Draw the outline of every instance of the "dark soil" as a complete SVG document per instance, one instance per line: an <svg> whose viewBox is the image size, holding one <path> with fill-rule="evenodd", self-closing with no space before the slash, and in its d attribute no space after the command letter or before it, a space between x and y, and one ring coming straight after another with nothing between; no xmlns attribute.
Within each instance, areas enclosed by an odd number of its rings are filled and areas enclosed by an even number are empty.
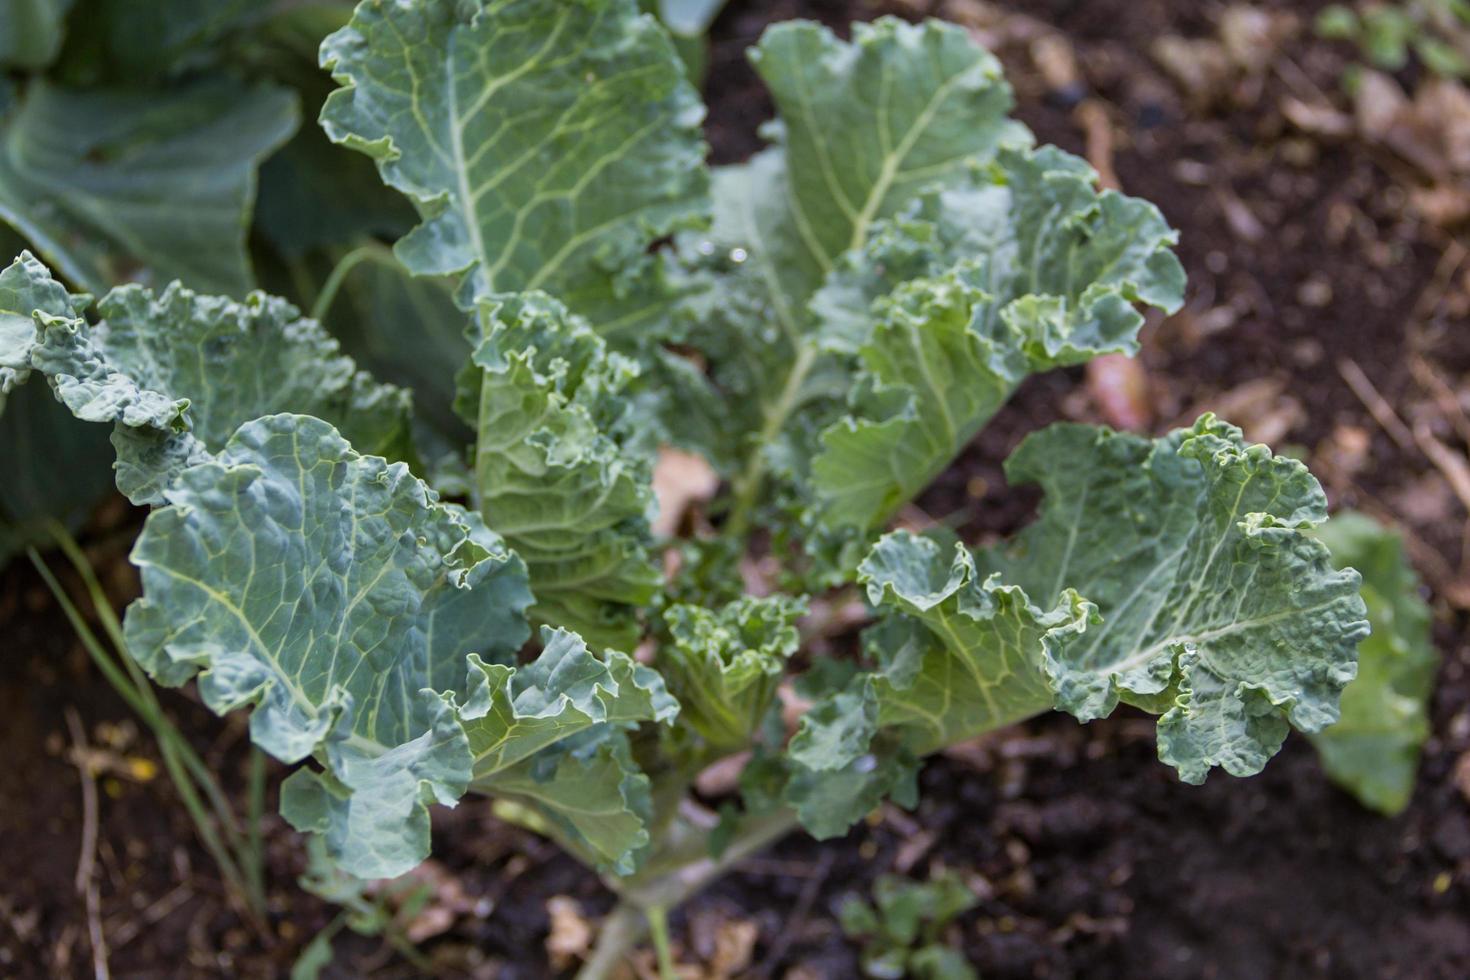
<svg viewBox="0 0 1470 980"><path fill-rule="evenodd" d="M1146 52L1157 36L1210 36L1222 6L1157 0L1013 0L1008 6L1060 31L1076 50L1085 94L1102 101L1117 143L1112 160L1124 191L1154 200L1177 229L1192 288L1185 312L1149 327L1144 354L1151 428L1162 431L1213 405L1279 445L1299 446L1339 506L1360 506L1401 524L1431 590L1445 663L1433 707L1433 726L1412 808L1393 820L1372 815L1325 780L1307 743L1295 738L1261 776L1185 786L1155 760L1151 724L1126 714L1084 727L1056 715L930 762L916 813L888 808L844 839L819 845L797 836L747 864L674 918L676 937L697 961L731 923L753 922L759 934L748 976L855 977L857 952L834 925L837 905L891 870L921 878L942 865L962 873L983 900L949 931L986 977L1461 977L1470 975L1470 691L1461 541L1465 515L1425 456L1385 434L1343 377L1356 364L1386 401L1454 446L1454 429L1434 414L1410 361L1418 356L1457 389L1470 377L1470 335L1454 313L1465 284L1439 269L1452 239L1412 217L1389 163L1356 140L1321 146L1289 130L1276 106L1305 84L1335 95L1346 54L1301 32L1276 51L1277 66L1208 109L1190 104ZM0 975L89 975L85 906L74 890L82 804L64 714L73 706L90 736L122 760L157 756L87 660L35 575L20 562L0 577L0 638L11 665L0 679L0 835ZM142 778L125 766L101 776L102 920L115 976L278 976L337 911L295 887L303 860L297 836L270 818L271 938L264 940L240 924L165 777ZM471 801L436 816L436 907L448 911L421 950L444 975L547 977L548 898L568 895L590 920L610 901L596 879L534 837L494 821L487 803ZM1105 418L1079 370L1032 381L920 504L973 540L1016 528L1032 500L1005 487L999 464L1024 434L1055 418ZM807 15L834 24L883 11L866 3L736 0L715 27L710 88L713 156L723 162L748 155L771 107L741 54L768 20ZM999 50L1018 93L1018 114L1043 140L1080 153L1087 149L1072 92L1050 92L1023 42ZM244 732L172 692L166 703L230 788L244 787ZM382 942L341 933L336 975L408 976L422 973ZM117 548L93 555L116 574L119 599L131 588ZM1262 5L1310 14L1316 3Z"/></svg>

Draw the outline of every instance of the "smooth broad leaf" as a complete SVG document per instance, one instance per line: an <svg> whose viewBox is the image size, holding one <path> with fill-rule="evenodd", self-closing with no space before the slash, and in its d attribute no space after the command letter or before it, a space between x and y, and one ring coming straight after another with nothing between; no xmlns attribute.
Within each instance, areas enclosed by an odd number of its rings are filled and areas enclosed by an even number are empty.
<svg viewBox="0 0 1470 980"><path fill-rule="evenodd" d="M664 615L669 638L659 646L657 664L684 710L684 720L715 748L735 752L747 746L771 705L788 660L800 645L795 621L806 613L806 600L778 595L761 598L746 596L713 610L691 605L674 605Z"/></svg>
<svg viewBox="0 0 1470 980"><path fill-rule="evenodd" d="M65 17L74 0L0 0L0 70L36 71L44 68L53 61L60 50L65 33Z"/></svg>
<svg viewBox="0 0 1470 980"><path fill-rule="evenodd" d="M459 409L477 432L473 456L476 497L486 520L527 563L538 604L532 614L538 621L568 627L599 646L631 647L639 632L637 613L653 596L662 579L647 553L649 514L655 505L651 487L651 460L637 440L624 391L638 369L632 361L606 349L606 343L581 319L544 293L500 297L482 305L472 330L473 359L461 378Z"/></svg>
<svg viewBox="0 0 1470 980"><path fill-rule="evenodd" d="M531 601L523 564L472 516L444 504L403 465L357 454L328 423L307 416L275 414L243 425L213 459L185 470L166 492L167 505L150 515L131 555L142 576L144 596L129 608L124 626L131 654L161 683L178 686L198 674L203 701L218 714L251 705L250 733L258 746L288 764L314 756L325 771L298 770L283 787L283 812L295 826L324 834L331 854L353 875L371 878L401 874L428 853L428 802L454 804L471 778L470 746L449 702L437 692L468 696L467 655L509 659L529 634L523 614Z"/></svg>
<svg viewBox="0 0 1470 980"><path fill-rule="evenodd" d="M411 276L384 246L369 243L353 254L371 256L353 264L346 274L335 303L322 314L323 323L342 344L343 350L376 377L413 391L415 420L430 425L446 439L452 439L458 451L472 440L470 432L455 411L456 376L469 359L471 351L465 329L467 318L453 300L453 285L448 279ZM404 350L413 350L413 357L404 357Z"/></svg>
<svg viewBox="0 0 1470 980"><path fill-rule="evenodd" d="M1367 806L1391 816L1405 809L1412 795L1421 746L1430 734L1428 705L1440 659L1431 640L1431 610L1418 594L1419 580L1405 558L1400 536L1362 513L1348 512L1335 515L1317 529L1316 536L1330 549L1335 567L1355 567L1362 575L1361 591L1373 633L1360 647L1358 675L1342 693L1340 720L1310 737L1329 776Z"/></svg>
<svg viewBox="0 0 1470 980"><path fill-rule="evenodd" d="M655 0L659 17L673 34L688 38L702 38L725 4L727 0Z"/></svg>
<svg viewBox="0 0 1470 980"><path fill-rule="evenodd" d="M0 122L0 219L14 227L67 279L98 294L114 283L132 279L159 286L176 278L201 291L239 296L251 289L252 277L245 245L247 220L254 202L257 164L289 138L298 123L295 97L287 90L215 79L164 90L74 91L36 80Z"/></svg>
<svg viewBox="0 0 1470 980"><path fill-rule="evenodd" d="M197 294L174 283L159 296L139 286L118 287L97 304L103 322L91 326L76 312L85 298L71 297L70 315L53 315L38 306L26 359L31 369L47 377L59 400L83 421L115 423L113 441L118 453L117 486L136 503L156 503L178 469L206 460L245 420L287 409L314 413L338 425L360 451L399 458L408 456L409 397L405 391L375 382L341 354L336 342L287 302L255 292L242 302ZM58 284L27 253L0 276L29 283L26 288L56 308ZM24 349L25 343L6 344L5 351Z"/></svg>
<svg viewBox="0 0 1470 980"><path fill-rule="evenodd" d="M1048 146L1035 151L1002 149L992 166L975 169L967 180L920 195L899 218L878 224L863 251L848 253L812 302L826 346L859 354L864 371L850 401L853 414L822 433L823 451L812 464L812 477L825 523L874 529L932 481L982 428L1028 374L1083 362L1106 352L1134 353L1143 318L1133 305L1143 302L1171 313L1182 304L1184 273L1171 248L1177 238L1155 206L1094 187L1096 176L1084 161Z"/></svg>
<svg viewBox="0 0 1470 980"><path fill-rule="evenodd" d="M647 249L658 238L702 222L707 205L700 124L704 111L667 36L653 18L639 14L636 0L492 0L466 3L456 0L360 3L350 24L324 41L320 61L344 87L327 99L321 121L331 139L374 156L385 181L413 199L425 221L396 245L397 254L415 274L464 274L461 299L466 307L494 293L544 289L593 322L601 333L632 331L667 305L658 260Z"/></svg>
<svg viewBox="0 0 1470 980"><path fill-rule="evenodd" d="M1240 430L1206 415L1192 427L1156 440L1085 426L1059 423L1025 440L1006 465L1011 483L1038 482L1046 494L1040 517L1007 547L985 556L982 562L1044 603L1073 588L1096 604L1103 622L1046 644L1044 663L1059 706L1085 721L1108 714L1120 699L1161 715L1158 724L1159 756L1189 782L1202 782L1213 765L1239 776L1257 773L1279 748L1290 726L1313 733L1337 720L1339 695L1357 671L1357 644L1369 634L1357 571L1333 569L1327 550L1310 532L1326 518L1326 496L1303 464L1243 441Z"/></svg>
<svg viewBox="0 0 1470 980"><path fill-rule="evenodd" d="M107 429L82 423L57 401L39 378L11 393L0 416L0 459L11 461L9 470L0 482L0 564L26 544L52 540L46 523L53 519L74 527L112 490L111 453Z"/></svg>
<svg viewBox="0 0 1470 980"><path fill-rule="evenodd" d="M97 86L157 81L195 69L214 67L228 45L256 35L252 29L280 8L295 5L264 0L83 0L80 12L70 20L71 33L57 72L70 81Z"/></svg>

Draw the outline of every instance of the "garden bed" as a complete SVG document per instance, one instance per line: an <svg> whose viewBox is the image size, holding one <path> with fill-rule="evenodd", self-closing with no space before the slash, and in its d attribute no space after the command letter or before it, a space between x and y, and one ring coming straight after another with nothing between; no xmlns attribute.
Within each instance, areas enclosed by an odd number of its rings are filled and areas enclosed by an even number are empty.
<svg viewBox="0 0 1470 980"><path fill-rule="evenodd" d="M1320 140L1282 118L1281 101L1311 88L1335 100L1349 52L1317 40L1306 26L1282 41L1257 79L1240 78L1208 105L1186 95L1147 50L1156 37L1213 37L1217 9L1158 0L1052 0L1013 6L1035 22L988 22L1018 97L1017 116L1045 140L1111 165L1123 190L1156 203L1177 230L1190 285L1186 310L1145 330L1143 389L1118 408L1080 368L1033 379L918 505L923 515L952 523L971 543L1019 527L1029 498L1006 492L999 465L1023 434L1058 418L1118 423L1120 411L1161 432L1211 407L1277 447L1298 446L1338 506L1358 507L1402 525L1437 610L1436 638L1445 657L1418 787L1409 811L1392 820L1373 815L1328 782L1305 740L1295 735L1261 776L1186 786L1156 760L1151 726L1125 711L1085 728L1058 714L952 751L926 765L916 812L885 805L869 823L822 845L798 836L747 863L673 916L674 939L689 963L723 961L750 976L853 977L857 953L835 923L837 905L887 871L918 875L939 864L961 873L982 899L950 932L985 977L1457 977L1470 973L1470 693L1462 533L1466 516L1447 478L1417 443L1402 444L1372 409L1385 407L1455 446L1455 420L1442 411L1423 366L1455 390L1470 379L1465 256L1452 234L1412 216L1396 164L1363 139ZM0 680L0 837L0 973L52 977L89 971L88 910L73 886L83 812L66 713L73 709L113 767L100 777L100 910L114 975L280 975L337 910L294 887L304 859L299 838L275 817L268 833L272 923L264 936L241 925L143 736L129 733L129 713L94 672L37 577L20 561L0 578L0 631L11 667ZM430 904L414 923L423 956L447 976L546 977L553 913L557 946L569 949L612 901L597 880L545 842L493 819L488 801L473 798L437 816ZM894 9L833 2L735 3L715 24L708 97L716 161L740 160L756 146L755 127L771 110L741 55L767 21L805 15L835 25ZM182 695L164 696L208 760L246 786L244 718L221 721ZM335 967L344 975L403 976L422 972L383 942L342 933ZM138 518L113 505L91 527L92 554L123 601L134 587L113 528ZM1035 56L1038 36L1061 38L1081 68L1076 88L1057 87L1056 69Z"/></svg>

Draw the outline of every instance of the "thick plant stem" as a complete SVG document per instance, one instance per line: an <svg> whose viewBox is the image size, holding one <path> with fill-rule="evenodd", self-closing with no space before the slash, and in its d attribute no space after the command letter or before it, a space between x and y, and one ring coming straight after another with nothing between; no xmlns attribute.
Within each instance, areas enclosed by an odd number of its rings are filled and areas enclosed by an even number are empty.
<svg viewBox="0 0 1470 980"><path fill-rule="evenodd" d="M677 973L672 953L668 924L667 911L661 906L652 906L645 911L645 916L651 935L657 958L660 980L677 980Z"/></svg>
<svg viewBox="0 0 1470 980"><path fill-rule="evenodd" d="M578 980L604 980L615 975L617 968L642 939L648 928L648 923L642 911L628 904L619 904L603 920L596 945L591 955L577 974Z"/></svg>
<svg viewBox="0 0 1470 980"><path fill-rule="evenodd" d="M606 980L650 930L649 915L663 916L725 874L742 860L780 839L798 826L795 814L787 809L750 818L718 859L694 853L683 863L650 879L635 877L609 882L623 899L605 919L594 951L577 975L579 980Z"/></svg>

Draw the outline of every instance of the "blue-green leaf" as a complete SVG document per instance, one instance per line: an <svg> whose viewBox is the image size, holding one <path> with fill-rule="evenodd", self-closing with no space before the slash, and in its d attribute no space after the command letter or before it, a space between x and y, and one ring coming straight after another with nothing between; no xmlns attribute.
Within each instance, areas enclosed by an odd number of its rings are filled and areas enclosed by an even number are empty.
<svg viewBox="0 0 1470 980"><path fill-rule="evenodd" d="M246 423L210 461L185 470L165 492L167 505L151 514L131 556L142 574L144 596L129 609L124 626L131 653L161 683L178 686L198 674L203 701L218 713L252 705L251 734L256 744L288 764L314 756L325 771L298 770L282 792L285 813L297 826L324 833L333 855L358 877L383 877L404 872L428 852L427 802L455 803L471 777L470 742L440 692L468 696L467 656L511 657L528 635L524 612L531 602L523 564L465 512L445 505L403 465L357 454L327 422L305 416L275 415Z"/></svg>
<svg viewBox="0 0 1470 980"><path fill-rule="evenodd" d="M254 202L257 164L288 138L297 126L296 102L291 92L267 86L247 86L221 78L164 90L74 91L41 81L33 82L0 124L0 219L14 227L68 280L98 294L116 282L135 280L160 287L177 278L204 292L241 296L251 288L252 278L246 247L247 220Z"/></svg>
<svg viewBox="0 0 1470 980"><path fill-rule="evenodd" d="M1253 775L1279 748L1290 725L1311 733L1337 720L1339 695L1356 672L1357 645L1369 632L1356 571L1333 569L1326 549L1310 532L1326 517L1326 500L1318 483L1300 462L1245 443L1239 430L1206 415L1193 427L1156 441L1078 425L1056 425L1027 439L1006 464L1012 483L1039 482L1046 494L1041 517L1008 547L986 556L989 565L1045 603L1070 588L1097 604L1103 623L1049 645L1044 663L1060 707L1086 720L1108 714L1121 699L1159 714L1159 755L1189 782L1200 782L1214 765L1236 775Z"/></svg>
<svg viewBox="0 0 1470 980"><path fill-rule="evenodd" d="M1133 305L1142 302L1171 312L1182 303L1184 274L1170 247L1177 238L1153 204L1094 188L1095 175L1082 160L1049 147L1034 151L1001 150L993 165L918 197L900 217L878 225L863 251L847 254L813 301L826 346L859 354L865 371L850 400L852 415L822 433L823 451L811 465L824 523L876 528L941 472L1030 373L1087 361L1101 353L1135 351L1143 318Z"/></svg>
<svg viewBox="0 0 1470 980"><path fill-rule="evenodd" d="M461 380L460 412L476 429L474 480L484 518L527 563L538 604L532 614L539 621L571 628L596 645L630 648L639 634L637 611L650 600L662 579L648 556L648 517L653 506L651 462L632 425L625 389L638 370L632 361L606 349L606 343L581 319L544 293L500 297L482 304L472 335L473 357Z"/></svg>
<svg viewBox="0 0 1470 980"><path fill-rule="evenodd" d="M761 598L746 596L713 610L691 605L674 605L664 614L669 637L659 648L657 664L684 709L684 720L714 747L734 752L746 747L770 707L788 660L800 645L795 621L806 612L805 600L780 595Z"/></svg>
<svg viewBox="0 0 1470 980"><path fill-rule="evenodd" d="M325 104L321 121L332 139L375 157L385 181L410 197L425 218L395 249L413 273L464 275L461 297L466 307L494 293L545 289L588 318L601 333L632 331L666 306L658 260L646 253L654 240L701 221L706 207L700 103L667 36L653 18L639 14L636 0L499 0L465 3L458 0L369 1L359 5L350 24L324 41L320 59L342 86Z"/></svg>
<svg viewBox="0 0 1470 980"><path fill-rule="evenodd" d="M359 450L400 459L409 456L409 395L401 390L375 382L339 351L336 341L285 301L255 293L242 302L199 295L174 283L159 296L137 285L116 288L97 305L103 322L90 325L79 313L87 297L70 297L27 252L0 276L0 285L12 283L7 305L35 305L29 340L19 315L5 314L0 324L5 336L0 363L21 363L46 377L61 402L83 421L114 423L118 487L137 503L157 503L165 486L181 468L206 460L242 423L261 415L287 410L313 413L339 425Z"/></svg>

